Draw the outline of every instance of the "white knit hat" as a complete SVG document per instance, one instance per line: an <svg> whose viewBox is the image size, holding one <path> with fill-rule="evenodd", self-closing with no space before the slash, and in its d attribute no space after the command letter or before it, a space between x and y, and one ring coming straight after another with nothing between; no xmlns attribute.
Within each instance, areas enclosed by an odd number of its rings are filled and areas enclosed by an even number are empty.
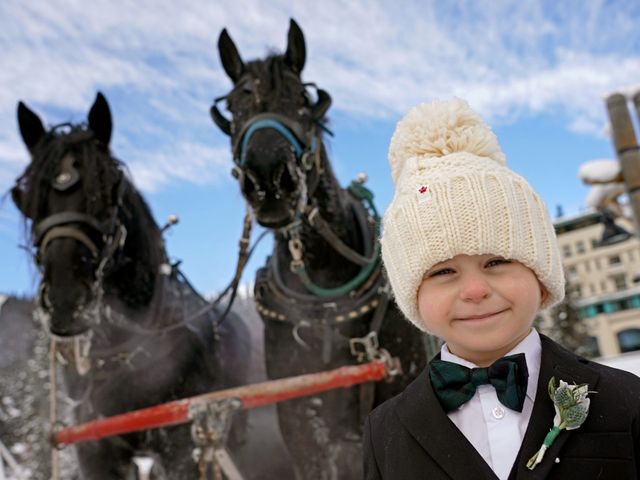
<svg viewBox="0 0 640 480"><path fill-rule="evenodd" d="M564 298L564 275L553 226L545 205L526 180L509 169L493 132L463 100L455 98L450 102L435 101L416 106L398 123L389 147L389 163L397 191L383 218L382 256L397 303L407 318L419 328L424 330L417 303L417 293L425 272L436 264L462 254L474 255L493 254L519 261L534 272L549 294L541 306L546 309Z"/></svg>

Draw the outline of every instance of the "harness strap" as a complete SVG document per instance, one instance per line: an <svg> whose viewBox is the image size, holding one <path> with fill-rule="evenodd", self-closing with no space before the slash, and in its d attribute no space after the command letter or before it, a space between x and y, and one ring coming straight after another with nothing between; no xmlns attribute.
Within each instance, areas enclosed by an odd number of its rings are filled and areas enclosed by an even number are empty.
<svg viewBox="0 0 640 480"><path fill-rule="evenodd" d="M54 240L58 238L71 238L83 244L91 253L94 258L98 258L98 249L93 241L84 233L76 228L65 226L56 226L48 230L41 242L39 250L44 254L48 245Z"/></svg>
<svg viewBox="0 0 640 480"><path fill-rule="evenodd" d="M78 212L62 212L48 216L34 227L34 244L39 245L42 239L51 228L72 223L78 223L87 225L103 235L105 230L102 224L97 221L94 217Z"/></svg>
<svg viewBox="0 0 640 480"><path fill-rule="evenodd" d="M367 265L375 260L375 254L370 257L366 257L360 254L348 246L332 231L330 226L328 223L320 214L317 207L314 207L307 216L307 218L311 226L341 255L353 263L363 266Z"/></svg>
<svg viewBox="0 0 640 480"><path fill-rule="evenodd" d="M274 129L283 135L291 144L298 153L299 158L304 151L305 147L314 148L314 140L308 141L307 136L300 125L287 117L276 113L262 113L256 115L246 122L234 140L233 149L235 162L243 166L246 146L251 136L259 129L270 128Z"/></svg>
<svg viewBox="0 0 640 480"><path fill-rule="evenodd" d="M379 298L379 303L377 308L374 313L370 327L370 332L374 333L378 336L388 308L390 299L386 277L385 276L384 284L385 286L383 291ZM359 404L360 410L360 416L361 424L363 424L367 416L370 412L373 406L375 395L375 383L369 382L360 385L360 400Z"/></svg>

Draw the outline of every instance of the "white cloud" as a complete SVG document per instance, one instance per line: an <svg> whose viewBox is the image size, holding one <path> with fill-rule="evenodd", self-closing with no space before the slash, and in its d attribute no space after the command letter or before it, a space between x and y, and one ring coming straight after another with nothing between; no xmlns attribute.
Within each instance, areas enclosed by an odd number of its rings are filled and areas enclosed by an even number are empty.
<svg viewBox="0 0 640 480"><path fill-rule="evenodd" d="M289 18L294 16L306 34L308 57L304 78L315 81L334 96L334 108L357 117L395 118L417 102L436 97L462 96L491 121L515 121L522 116L550 112L562 114L570 130L599 135L606 119L602 97L611 91L635 85L640 77L640 55L633 47L638 45L640 9L635 2L463 1L454 3L433 1L365 2L338 0L320 2L251 0L184 2L164 0L123 3L100 0L91 3L91 9L81 0L29 3L7 0L0 6L2 63L0 70L0 187L3 191L22 169L27 158L14 125L16 100L23 99L50 122L84 119L97 89L106 90L115 114L114 153L129 164L138 185L148 192L172 181L216 182L222 161L228 166L228 141L211 124L207 111L212 98L226 92L230 85L219 64L216 44L219 31L226 26L245 59L262 56L271 48L284 49Z"/></svg>
<svg viewBox="0 0 640 480"><path fill-rule="evenodd" d="M165 152L138 152L136 161L128 162L128 166L135 185L142 190L149 192L157 191L161 187L172 181L178 180L201 185L217 182L224 178L229 177L228 173L230 169L230 156L228 148L215 148L207 147L197 143L179 142L172 150Z"/></svg>

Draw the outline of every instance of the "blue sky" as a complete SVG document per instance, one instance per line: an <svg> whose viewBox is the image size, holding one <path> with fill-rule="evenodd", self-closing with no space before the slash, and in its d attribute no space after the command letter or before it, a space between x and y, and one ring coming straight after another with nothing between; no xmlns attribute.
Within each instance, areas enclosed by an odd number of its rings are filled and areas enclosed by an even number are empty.
<svg viewBox="0 0 640 480"><path fill-rule="evenodd" d="M332 162L343 185L361 171L368 173L380 210L385 208L393 193L386 157L388 143L396 122L412 105L436 98L463 97L493 126L512 169L525 176L541 194L553 216L559 203L567 215L582 210L587 190L576 177L579 164L596 158L614 158L603 99L613 91L631 94L640 89L640 3L636 1L379 1L205 0L199 1L141 0L135 1L5 0L0 3L0 192L6 192L28 163L28 155L19 137L15 113L18 100L23 100L49 124L83 121L98 89L104 93L110 103L115 126L111 144L114 155L126 163L161 225L172 212L182 220L167 236L170 256L182 260L183 270L199 290L208 294L223 288L233 275L244 207L237 185L229 173L232 165L228 139L217 130L207 115L212 99L227 92L231 86L220 65L216 47L218 33L226 26L245 60L284 49L289 18L295 18L304 31L307 43L307 63L302 77L331 92L334 102L329 114L335 137L328 141ZM19 245L23 244L21 219L9 198L0 207L0 293L32 294L38 281L37 272ZM249 264L243 279L249 283L270 250L267 239Z"/></svg>

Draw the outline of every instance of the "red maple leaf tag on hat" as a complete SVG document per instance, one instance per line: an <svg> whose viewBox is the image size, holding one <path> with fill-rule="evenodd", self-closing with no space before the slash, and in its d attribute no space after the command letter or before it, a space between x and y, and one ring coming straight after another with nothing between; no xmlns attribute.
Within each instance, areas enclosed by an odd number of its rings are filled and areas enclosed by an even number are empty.
<svg viewBox="0 0 640 480"><path fill-rule="evenodd" d="M425 184L418 184L416 187L416 192L418 199L419 202L424 202L431 199L431 191L429 185Z"/></svg>

